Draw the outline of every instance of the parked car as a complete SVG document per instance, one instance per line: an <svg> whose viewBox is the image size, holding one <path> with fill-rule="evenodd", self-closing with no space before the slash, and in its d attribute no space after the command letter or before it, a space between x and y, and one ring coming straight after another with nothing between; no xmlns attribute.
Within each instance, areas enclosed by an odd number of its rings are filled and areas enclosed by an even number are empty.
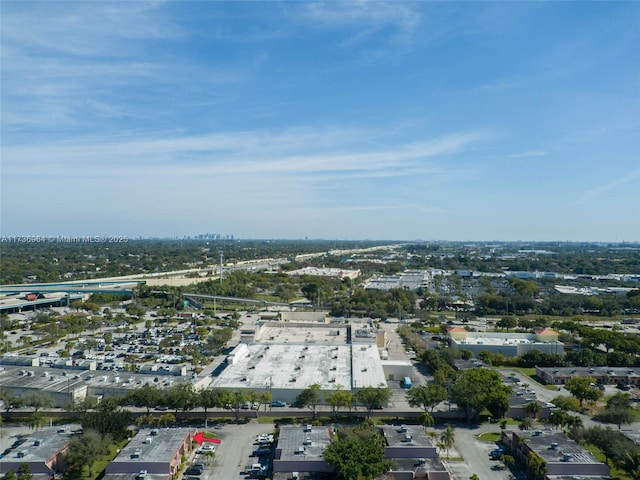
<svg viewBox="0 0 640 480"><path fill-rule="evenodd" d="M204 465L202 464L193 464L185 473L185 475L190 476L201 476L204 471Z"/></svg>
<svg viewBox="0 0 640 480"><path fill-rule="evenodd" d="M269 455L271 454L271 449L269 448L265 448L261 447L254 451L253 452L251 456L258 457Z"/></svg>
<svg viewBox="0 0 640 480"><path fill-rule="evenodd" d="M214 445L210 443L205 443L197 449L197 453L202 453L213 452L217 451Z"/></svg>
<svg viewBox="0 0 640 480"><path fill-rule="evenodd" d="M273 401L271 405L273 407L285 407L287 406L286 402L280 401Z"/></svg>

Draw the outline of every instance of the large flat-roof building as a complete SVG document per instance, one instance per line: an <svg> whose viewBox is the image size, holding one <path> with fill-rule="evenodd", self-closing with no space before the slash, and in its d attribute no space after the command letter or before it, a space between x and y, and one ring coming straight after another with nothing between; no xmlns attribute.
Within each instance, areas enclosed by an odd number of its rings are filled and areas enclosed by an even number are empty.
<svg viewBox="0 0 640 480"><path fill-rule="evenodd" d="M253 340L238 344L228 357L226 367L220 371L211 383L211 387L237 390L270 391L273 400L292 403L303 390L313 384L319 384L322 392L329 392L340 387L349 390L386 385L386 378L381 361L375 334L362 338L354 336L354 330L365 328L363 324L352 325L340 323L259 322Z"/></svg>
<svg viewBox="0 0 640 480"><path fill-rule="evenodd" d="M349 390L370 386L387 385L376 345L338 345L332 346L308 344L254 344L240 347L244 353L236 352L228 365L212 383L211 387L244 390L269 390L273 399L289 403L293 403L302 390L313 384L319 384L322 391L330 391L340 387Z"/></svg>
<svg viewBox="0 0 640 480"><path fill-rule="evenodd" d="M456 350L469 350L475 357L484 350L494 354L498 353L508 357L520 356L532 350L537 350L549 354L564 355L564 344L558 340L558 333L549 329L541 329L531 333L482 332L470 332L462 327L450 327L448 331L451 347Z"/></svg>
<svg viewBox="0 0 640 480"><path fill-rule="evenodd" d="M52 399L56 408L67 408L70 404L83 400L88 397L97 398L108 396L121 396L139 388L146 384L157 386L163 390L175 384L185 382L192 382L197 385L201 380L208 382L209 378L194 379L187 376L172 376L166 370L158 371L150 371L146 374L111 371L101 371L91 370L82 360L73 365L68 361L60 360L60 365L48 366L40 366L37 361L37 357L29 361L30 357L4 357L0 363L3 367L0 371L0 384L14 395L19 396L42 392ZM22 358L23 362L13 362Z"/></svg>

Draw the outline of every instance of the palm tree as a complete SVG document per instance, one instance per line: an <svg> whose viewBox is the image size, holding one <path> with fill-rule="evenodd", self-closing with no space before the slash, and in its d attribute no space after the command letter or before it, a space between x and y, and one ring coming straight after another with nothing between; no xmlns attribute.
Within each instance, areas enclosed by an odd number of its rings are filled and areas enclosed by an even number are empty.
<svg viewBox="0 0 640 480"><path fill-rule="evenodd" d="M429 426L433 426L434 422L434 419L432 415L428 412L422 412L419 418L420 418L420 424L424 426L425 428Z"/></svg>
<svg viewBox="0 0 640 480"><path fill-rule="evenodd" d="M634 452L628 452L624 458L621 465L625 472L627 472L633 480L640 480L640 451L636 451Z"/></svg>
<svg viewBox="0 0 640 480"><path fill-rule="evenodd" d="M500 461L508 468L515 463L515 460L513 456L505 454L500 457Z"/></svg>
<svg viewBox="0 0 640 480"><path fill-rule="evenodd" d="M534 479L539 479L543 478L546 471L546 465L543 459L536 454L531 452L527 464L531 472Z"/></svg>
<svg viewBox="0 0 640 480"><path fill-rule="evenodd" d="M538 414L539 414L542 408L538 402L534 400L534 401L529 402L524 405L523 408L525 415L530 415L534 418L537 418Z"/></svg>
<svg viewBox="0 0 640 480"><path fill-rule="evenodd" d="M447 452L447 458L449 458L449 449L454 445L455 441L455 433L451 425L447 425L444 432L440 435L440 440Z"/></svg>
<svg viewBox="0 0 640 480"><path fill-rule="evenodd" d="M583 427L583 422L581 418L576 415L568 415L566 419L566 425L570 430L574 431Z"/></svg>
<svg viewBox="0 0 640 480"><path fill-rule="evenodd" d="M42 412L36 411L34 412L33 412L29 418L28 422L31 429L37 430L45 425L46 425L46 419L44 416Z"/></svg>
<svg viewBox="0 0 640 480"><path fill-rule="evenodd" d="M521 430L530 430L533 426L533 422L531 418L527 417L525 417L520 421L519 428Z"/></svg>

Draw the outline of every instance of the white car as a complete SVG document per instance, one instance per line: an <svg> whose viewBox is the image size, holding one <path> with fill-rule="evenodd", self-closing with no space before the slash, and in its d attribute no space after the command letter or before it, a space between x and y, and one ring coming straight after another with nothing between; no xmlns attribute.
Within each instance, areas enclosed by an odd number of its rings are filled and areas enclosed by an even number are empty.
<svg viewBox="0 0 640 480"><path fill-rule="evenodd" d="M213 444L209 443L205 443L197 449L197 453L202 453L215 452L216 450L215 446Z"/></svg>

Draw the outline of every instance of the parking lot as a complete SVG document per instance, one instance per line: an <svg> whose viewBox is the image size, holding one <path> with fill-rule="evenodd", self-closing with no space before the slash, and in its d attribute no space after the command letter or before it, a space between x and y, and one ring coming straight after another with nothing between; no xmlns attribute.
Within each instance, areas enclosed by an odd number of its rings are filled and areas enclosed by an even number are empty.
<svg viewBox="0 0 640 480"><path fill-rule="evenodd" d="M263 433L273 433L275 427L274 424L261 424L253 422L246 424L227 424L212 430L222 442L217 446L214 459L207 464L206 455L196 455L194 462L202 461L206 465L201 480L231 480L248 477L248 475L241 475L246 466L259 462L259 458L251 456L254 451L259 449L259 445L255 444L257 436Z"/></svg>

